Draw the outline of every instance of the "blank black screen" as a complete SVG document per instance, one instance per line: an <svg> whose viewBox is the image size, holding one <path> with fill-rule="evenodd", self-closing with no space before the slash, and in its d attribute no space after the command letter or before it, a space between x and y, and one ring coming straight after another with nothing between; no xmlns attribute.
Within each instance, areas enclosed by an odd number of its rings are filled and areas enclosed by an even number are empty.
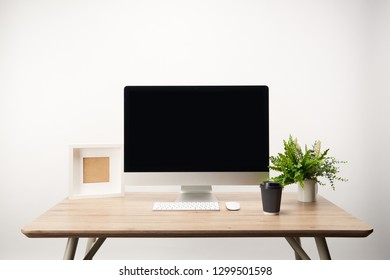
<svg viewBox="0 0 390 280"><path fill-rule="evenodd" d="M268 86L127 86L124 90L124 164L125 172L255 172L268 171L269 155L269 129Z"/></svg>

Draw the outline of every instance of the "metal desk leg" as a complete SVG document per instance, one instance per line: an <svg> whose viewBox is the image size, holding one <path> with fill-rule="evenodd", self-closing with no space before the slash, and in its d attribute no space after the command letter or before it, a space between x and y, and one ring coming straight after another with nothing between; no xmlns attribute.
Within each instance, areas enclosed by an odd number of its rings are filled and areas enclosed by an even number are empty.
<svg viewBox="0 0 390 280"><path fill-rule="evenodd" d="M331 260L330 252L329 251L325 237L315 237L315 240L316 244L320 259L323 260Z"/></svg>
<svg viewBox="0 0 390 280"><path fill-rule="evenodd" d="M301 259L306 260L310 260L309 256L307 254L303 249L301 246L294 237L285 237L288 242L295 252Z"/></svg>
<svg viewBox="0 0 390 280"><path fill-rule="evenodd" d="M99 249L106 239L101 237L102 238L98 238L95 242L93 242L89 249L84 258L84 260L92 260L92 259L96 253ZM89 241L88 242L89 244Z"/></svg>
<svg viewBox="0 0 390 280"><path fill-rule="evenodd" d="M297 260L302 260L302 259L298 253L294 251L296 261ZM294 238L299 245L300 246L302 247L300 237L294 237Z"/></svg>
<svg viewBox="0 0 390 280"><path fill-rule="evenodd" d="M75 256L75 253L76 251L79 238L75 237L71 237L73 238L68 238L68 239L64 255L63 259L66 260L73 260Z"/></svg>
<svg viewBox="0 0 390 280"><path fill-rule="evenodd" d="M86 247L85 255L88 254L88 253L92 247L96 240L96 238L88 238L88 239Z"/></svg>

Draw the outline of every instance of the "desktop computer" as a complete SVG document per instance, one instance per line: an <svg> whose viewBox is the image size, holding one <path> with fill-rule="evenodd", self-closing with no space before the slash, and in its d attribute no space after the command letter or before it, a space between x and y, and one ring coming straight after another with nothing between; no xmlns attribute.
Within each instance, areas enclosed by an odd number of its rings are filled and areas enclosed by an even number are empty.
<svg viewBox="0 0 390 280"><path fill-rule="evenodd" d="M219 86L125 86L124 91L124 180L126 185L135 186L147 186L181 185L181 191L177 201L217 201L212 192L212 185L258 185L269 177L269 94L267 85L241 85Z"/></svg>

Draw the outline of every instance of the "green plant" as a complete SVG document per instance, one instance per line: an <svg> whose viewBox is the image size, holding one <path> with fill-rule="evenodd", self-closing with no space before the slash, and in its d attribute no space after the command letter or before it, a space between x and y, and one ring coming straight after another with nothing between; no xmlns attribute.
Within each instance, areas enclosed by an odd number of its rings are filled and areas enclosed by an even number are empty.
<svg viewBox="0 0 390 280"><path fill-rule="evenodd" d="M333 189L336 189L334 185L335 181L346 181L348 180L337 176L339 169L338 164L347 162L343 161L338 161L333 157L328 156L329 149L327 149L323 152L321 152L321 142L316 140L311 150L305 146L304 152L298 143L297 139L294 140L290 134L288 141L283 140L284 148L284 153L280 153L276 156L271 156L269 161L273 164L268 168L280 172L278 176L271 178L274 181L278 182L284 186L298 182L303 188L305 179L309 179L317 181L321 186L326 184L319 180L321 177L327 179Z"/></svg>

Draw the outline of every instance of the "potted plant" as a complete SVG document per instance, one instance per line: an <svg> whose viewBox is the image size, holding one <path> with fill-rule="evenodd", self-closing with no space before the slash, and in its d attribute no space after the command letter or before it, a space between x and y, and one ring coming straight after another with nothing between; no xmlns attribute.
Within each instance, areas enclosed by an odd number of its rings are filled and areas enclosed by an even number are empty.
<svg viewBox="0 0 390 280"><path fill-rule="evenodd" d="M295 183L298 183L298 201L308 202L315 201L317 190L317 185L325 185L325 183L319 179L324 178L328 180L333 190L336 189L334 185L335 181L347 181L347 179L338 176L340 163L347 163L344 161L337 161L334 157L328 156L329 149L327 149L323 152L321 152L321 141L316 141L311 149L308 149L306 145L304 151L300 146L297 139L294 140L290 134L288 141L283 140L284 148L284 153L280 153L276 156L271 156L270 161L272 165L269 166L270 169L281 173L277 176L272 178L272 180L278 182L283 186Z"/></svg>

